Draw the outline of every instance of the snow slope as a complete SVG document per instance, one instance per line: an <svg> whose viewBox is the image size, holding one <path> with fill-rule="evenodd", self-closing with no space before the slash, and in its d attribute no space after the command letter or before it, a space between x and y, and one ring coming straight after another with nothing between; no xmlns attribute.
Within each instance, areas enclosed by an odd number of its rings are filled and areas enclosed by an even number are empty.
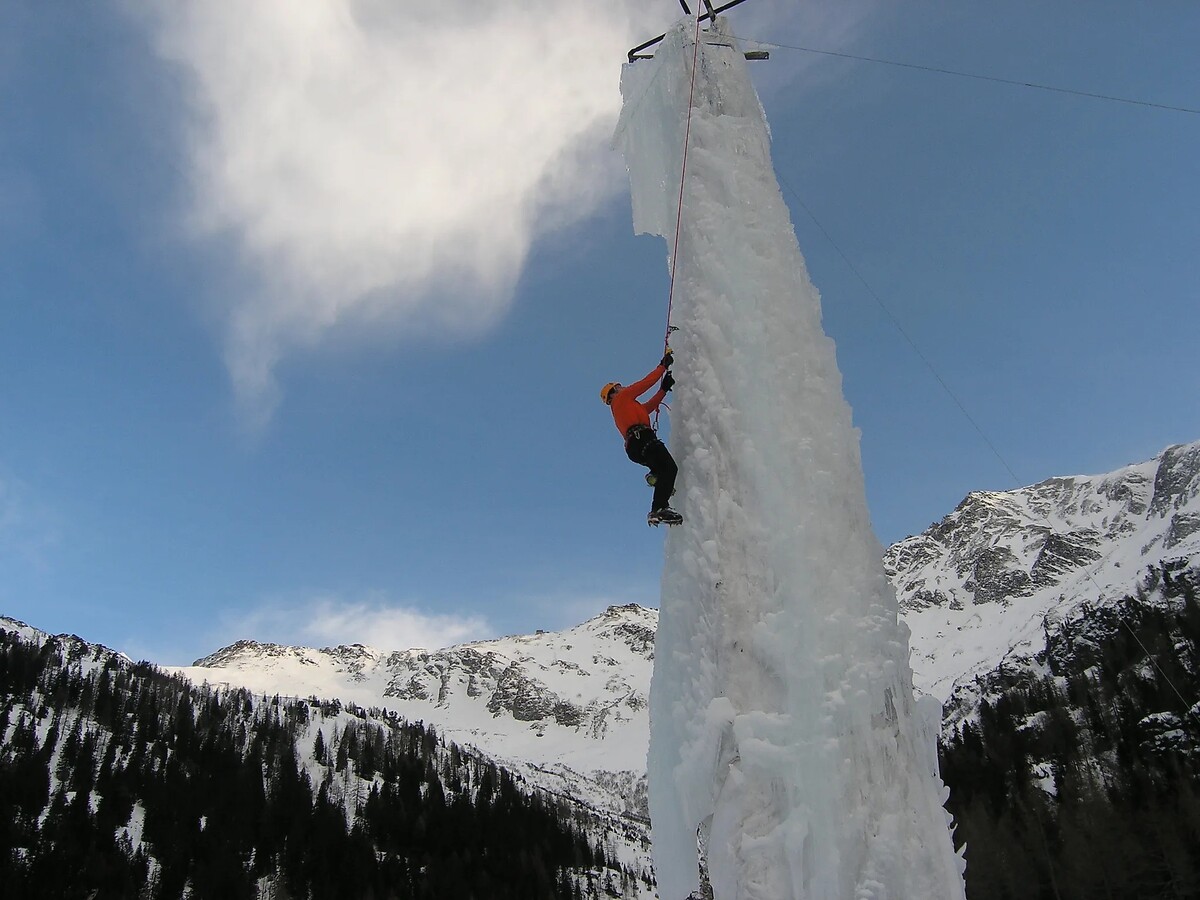
<svg viewBox="0 0 1200 900"><path fill-rule="evenodd" d="M1044 649L1046 622L1071 617L1084 603L1102 603L1133 593L1145 567L1167 559L1200 559L1200 442L1168 448L1156 458L1103 475L1064 477L1008 492L974 492L938 524L887 549L885 567L897 588L904 618L912 630L912 664L920 687L944 703L964 677L992 670L1008 659L1026 659Z"/></svg>
<svg viewBox="0 0 1200 900"><path fill-rule="evenodd" d="M396 716L347 704L290 697L254 696L219 686L201 693L176 690L121 654L71 635L52 636L12 619L0 617L1 654L10 664L4 715L0 716L0 767L26 773L44 763L46 791L35 829L52 842L64 833L60 820L65 808L79 798L76 786L86 777L91 812L106 815L126 853L144 853L152 882L162 870L164 822L198 810L195 796L176 811L161 781L151 785L156 776L125 774L128 766L182 752L186 768L224 759L203 781L223 782L237 773L230 771L227 751L262 753L263 740L278 751L277 741L290 744L314 794L343 808L348 826L359 823L372 792L398 776L395 761L412 754L429 768L424 778L451 796L473 796L494 760L417 731L403 730ZM655 893L645 831L636 822L586 803L567 804L565 818L586 831L593 846L602 847L608 863L570 873L584 898L621 896L633 900L651 900ZM178 716L195 716L192 728L204 728L216 744L182 743L192 731ZM37 838L30 821L13 833L19 855ZM92 848L110 862L110 873L121 871L120 849L98 845ZM148 749L132 737L126 715L135 717L139 728L159 720L146 734ZM261 896L275 896L280 881L269 873L259 883ZM526 792L545 791L544 783L514 773ZM39 650L36 663L13 651L18 641ZM268 751L266 767L286 766L289 755ZM224 653L250 661L250 641ZM136 793L126 821L115 815L129 799L128 790ZM145 842L145 826L153 820L158 834ZM201 832L208 827L205 815L191 821ZM272 658L303 658L306 654L276 653ZM221 866L236 866L238 861L226 854ZM45 864L46 846L32 851ZM218 795L231 785L213 784ZM228 809L228 797L212 809ZM84 832L94 823L77 823ZM172 784L183 776L167 774ZM167 833L183 833L171 825Z"/></svg>
<svg viewBox="0 0 1200 900"><path fill-rule="evenodd" d="M420 649L387 652L359 645L318 650L241 641L179 670L193 680L235 684L268 693L338 698L363 705L386 707L410 720L432 723L448 740L478 748L498 762L523 773L545 787L586 801L595 807L644 817L645 749L648 741L647 690L650 679L657 612L634 605L610 608L604 613L567 631L507 637L432 651Z"/></svg>
<svg viewBox="0 0 1200 900"><path fill-rule="evenodd" d="M661 896L675 900L704 889L704 865L716 900L963 897L962 865L952 846L931 731L914 702L908 640L868 517L857 436L842 392L833 343L822 333L819 297L808 277L771 164L767 125L741 54L719 24L696 44L689 18L670 32L652 60L626 65L622 79L624 106L616 137L630 171L635 231L662 235L672 247L694 57L697 61L676 271L674 316L677 386L671 421L671 449L682 469L676 505L687 521L668 536L650 707L649 793L654 856Z"/></svg>
<svg viewBox="0 0 1200 900"><path fill-rule="evenodd" d="M522 765L549 788L597 793L592 799L598 807L638 811L649 736L647 703L659 611L629 604L564 631L515 636L437 650L352 647L300 648L242 640L179 670L197 681L242 686L270 695L315 696L392 709L415 721L428 721L456 743L475 746L495 758ZM1200 444L1171 447L1153 459L1107 474L1058 478L1010 492L976 492L923 533L893 544L884 555L884 565L899 594L902 616L910 628L915 687L945 702L954 688L1015 659L1031 657L1045 648L1043 621L1067 618L1075 607L1133 593L1146 566L1173 558L1200 559ZM0 627L41 643L50 635L16 620L0 617ZM997 594L1002 583L1012 586L1014 595ZM1066 544L1083 548L1068 554Z"/></svg>
<svg viewBox="0 0 1200 900"><path fill-rule="evenodd" d="M361 646L313 649L240 641L182 670L196 681L244 686L269 695L316 696L396 710L412 720L432 723L448 738L511 765L533 784L576 798L601 811L620 813L612 828L629 832L623 856L636 862L642 839L648 722L646 698L650 683L657 610L625 605L563 632L517 636L440 650L384 651ZM946 700L958 685L966 703L975 678L1003 667L1018 669L1045 650L1045 624L1069 619L1085 604L1098 605L1134 593L1148 566L1181 559L1200 566L1200 442L1169 448L1154 459L1102 475L1057 478L1011 492L974 492L940 523L887 549L884 566L899 592L903 616L913 629L911 641L916 687ZM0 628L40 643L50 635L15 620L0 617ZM95 665L96 650L80 641L84 664Z"/></svg>

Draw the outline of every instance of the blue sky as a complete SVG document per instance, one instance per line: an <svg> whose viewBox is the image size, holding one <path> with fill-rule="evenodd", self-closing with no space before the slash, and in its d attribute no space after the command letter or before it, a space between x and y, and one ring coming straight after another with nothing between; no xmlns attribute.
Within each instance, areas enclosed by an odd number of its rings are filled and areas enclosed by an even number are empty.
<svg viewBox="0 0 1200 900"><path fill-rule="evenodd" d="M609 148L623 48L669 24L678 7L629 3L606 20L558 0L483 13L454 2L401 22L378 3L259 4L244 23L208 4L177 3L168 14L131 1L90 5L4 4L0 24L0 612L165 663L185 663L239 637L306 643L432 644L572 624L614 602L656 603L662 534L643 525L648 493L597 397L601 383L641 376L657 359L666 301L665 245L633 234L621 164ZM778 48L754 70L773 131L775 159L860 429L870 506L882 542L922 530L974 489L1005 489L1055 475L1106 471L1200 436L1195 330L1200 222L1200 115ZM775 0L751 1L731 17L740 36L1195 109L1200 106L1199 11L1192 3L845 3L832 12Z"/></svg>

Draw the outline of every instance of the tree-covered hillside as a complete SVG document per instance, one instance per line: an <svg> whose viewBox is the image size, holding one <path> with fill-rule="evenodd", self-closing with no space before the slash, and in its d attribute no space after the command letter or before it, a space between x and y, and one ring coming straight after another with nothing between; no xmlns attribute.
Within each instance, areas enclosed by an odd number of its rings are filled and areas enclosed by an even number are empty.
<svg viewBox="0 0 1200 900"><path fill-rule="evenodd" d="M1091 900L1095 898L1196 898L1200 892L1200 570L1168 565L1151 568L1137 593L1117 605L1092 609L1079 619L1047 630L1048 650L1035 666L1007 672L1003 667L976 685L977 711L961 719L942 740L941 772L951 791L948 807L957 821L956 841L966 843L968 897L972 900Z"/></svg>
<svg viewBox="0 0 1200 900"><path fill-rule="evenodd" d="M0 630L0 882L8 899L52 897L139 898L489 898L579 898L606 884L619 889L633 877L589 838L578 809L526 789L493 763L440 740L432 730L385 714L320 701L256 697L245 691L202 687L72 638L52 638L40 644Z"/></svg>

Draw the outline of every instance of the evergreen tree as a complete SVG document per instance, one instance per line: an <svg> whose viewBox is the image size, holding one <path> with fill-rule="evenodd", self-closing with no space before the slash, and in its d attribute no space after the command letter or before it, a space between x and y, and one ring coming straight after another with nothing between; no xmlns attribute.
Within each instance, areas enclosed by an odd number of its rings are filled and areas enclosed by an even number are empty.
<svg viewBox="0 0 1200 900"><path fill-rule="evenodd" d="M0 633L0 723L6 739L0 749L0 879L6 900L47 896L90 896L100 898L252 898L263 882L272 896L382 898L448 897L529 898L578 896L579 883L569 872L597 860L572 811L523 791L507 771L441 740L431 729L339 704L255 697L246 691L199 688L144 663L133 665L57 638L34 646ZM311 784L309 770L332 761L336 768ZM614 884L626 878L618 866L612 867ZM39 742L39 721L49 724Z"/></svg>
<svg viewBox="0 0 1200 900"><path fill-rule="evenodd" d="M981 704L977 724L967 723L941 743L942 773L951 792L948 808L957 820L956 843L966 842L968 896L975 900L995 898L1200 897L1200 825L1196 803L1200 771L1200 724L1178 695L1182 685L1192 697L1197 694L1196 642L1191 636L1193 614L1184 595L1195 572L1148 574L1139 597L1129 597L1114 610L1096 610L1071 627L1080 634L1057 635L1047 645L1076 648L1054 659L1050 674L1006 683L999 676L983 686L998 702Z"/></svg>

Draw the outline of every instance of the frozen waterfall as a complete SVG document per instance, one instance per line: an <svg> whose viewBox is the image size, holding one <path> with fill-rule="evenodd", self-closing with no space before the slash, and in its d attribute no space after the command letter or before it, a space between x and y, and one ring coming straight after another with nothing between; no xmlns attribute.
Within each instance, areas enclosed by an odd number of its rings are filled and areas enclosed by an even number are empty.
<svg viewBox="0 0 1200 900"><path fill-rule="evenodd" d="M674 303L676 377L669 443L682 471L674 505L687 519L668 536L651 696L650 797L654 851L661 900L683 900L700 887L699 835L715 900L925 900L963 897L962 860L953 850L934 748L934 727L914 702L906 626L898 621L895 595L882 570L882 552L869 523L856 429L842 391L833 342L822 332L819 295L810 282L770 160L768 128L742 56L719 23L700 37ZM653 59L626 65L622 78L624 105L616 139L630 170L635 230L673 239L693 54L694 19L686 19L670 32Z"/></svg>

